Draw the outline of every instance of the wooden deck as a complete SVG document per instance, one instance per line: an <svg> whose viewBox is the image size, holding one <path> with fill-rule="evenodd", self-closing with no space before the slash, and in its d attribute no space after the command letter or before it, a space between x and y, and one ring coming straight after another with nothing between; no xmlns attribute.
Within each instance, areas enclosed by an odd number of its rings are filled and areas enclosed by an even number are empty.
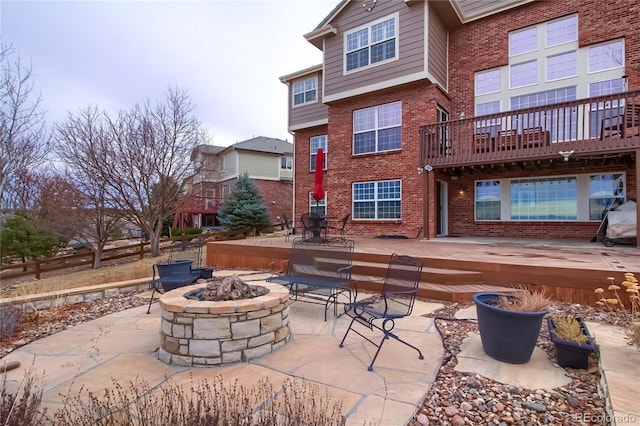
<svg viewBox="0 0 640 426"><path fill-rule="evenodd" d="M607 277L612 276L621 282L624 272L632 272L640 277L640 250L632 246L607 248L598 243L586 243L577 246L561 245L542 247L514 242L453 242L438 239L426 240L414 239L402 240L355 237L353 280L358 282L358 286L372 289L380 285L380 280L384 275L390 254L395 253L419 257L425 260L420 286L419 296L432 299L448 301L459 301L470 300L473 293L485 291L507 291L512 288L525 287L544 289L557 299L573 303L594 304L596 299L593 289L608 285ZM239 240L208 242L207 247L207 265L219 268L230 268L284 271L292 243L280 236L252 238Z"/></svg>

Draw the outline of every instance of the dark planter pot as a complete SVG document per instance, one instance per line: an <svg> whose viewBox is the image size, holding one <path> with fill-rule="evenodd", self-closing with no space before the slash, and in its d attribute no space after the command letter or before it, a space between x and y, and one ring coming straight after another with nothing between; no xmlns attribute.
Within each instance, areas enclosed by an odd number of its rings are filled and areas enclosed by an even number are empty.
<svg viewBox="0 0 640 426"><path fill-rule="evenodd" d="M516 364L523 364L529 361L537 342L541 327L543 318L547 311L533 312L517 312L501 309L493 306L500 296L514 297L513 295L497 293L476 293L472 297L477 309L478 323L483 350L489 356L500 361Z"/></svg>
<svg viewBox="0 0 640 426"><path fill-rule="evenodd" d="M199 278L206 279L211 279L214 271L214 268L208 267L204 267L200 268L196 268L192 270L198 273L199 274Z"/></svg>
<svg viewBox="0 0 640 426"><path fill-rule="evenodd" d="M547 317L547 321L551 340L554 344L556 349L556 356L558 364L562 367L566 367L578 369L588 369L588 357L595 349L595 344L583 319L579 317L575 318L580 322L583 332L589 339L587 343L581 344L574 342L561 339L556 336L554 326L551 317Z"/></svg>

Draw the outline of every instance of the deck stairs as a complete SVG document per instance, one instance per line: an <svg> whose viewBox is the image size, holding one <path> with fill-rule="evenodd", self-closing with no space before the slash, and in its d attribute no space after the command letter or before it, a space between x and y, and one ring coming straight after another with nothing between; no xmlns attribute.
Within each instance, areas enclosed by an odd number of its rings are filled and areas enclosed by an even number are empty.
<svg viewBox="0 0 640 426"><path fill-rule="evenodd" d="M453 302L462 302L471 301L473 293L481 292L511 292L512 288L496 285L484 284L484 273L480 272L432 267L425 266L422 271L418 292L418 297ZM387 268L388 257L374 261L353 260L352 279L359 290L372 291L379 290Z"/></svg>

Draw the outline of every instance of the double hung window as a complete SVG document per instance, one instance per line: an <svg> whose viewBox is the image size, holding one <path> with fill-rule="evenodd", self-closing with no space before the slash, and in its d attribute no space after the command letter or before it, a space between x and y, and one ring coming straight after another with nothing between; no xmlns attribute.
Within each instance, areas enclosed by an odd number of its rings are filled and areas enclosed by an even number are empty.
<svg viewBox="0 0 640 426"><path fill-rule="evenodd" d="M375 107L354 111L353 116L353 127L354 131L353 148L354 155L387 151L400 149L402 140L401 124L402 122L402 106L401 102L396 102Z"/></svg>
<svg viewBox="0 0 640 426"><path fill-rule="evenodd" d="M313 77L303 81L295 82L293 85L293 104L294 106L312 102L316 101L317 85L317 78Z"/></svg>
<svg viewBox="0 0 640 426"><path fill-rule="evenodd" d="M390 180L388 181L381 181L361 182L353 184L353 219L386 220L396 220L401 219L401 180Z"/></svg>
<svg viewBox="0 0 640 426"><path fill-rule="evenodd" d="M397 16L384 18L366 27L345 34L345 69L347 72L351 71L388 60L396 58L397 54Z"/></svg>
<svg viewBox="0 0 640 426"><path fill-rule="evenodd" d="M310 137L310 171L315 171L316 167L316 158L318 149L322 149L324 155L323 170L326 170L328 162L327 160L328 156L327 151L327 135L319 135L321 136Z"/></svg>

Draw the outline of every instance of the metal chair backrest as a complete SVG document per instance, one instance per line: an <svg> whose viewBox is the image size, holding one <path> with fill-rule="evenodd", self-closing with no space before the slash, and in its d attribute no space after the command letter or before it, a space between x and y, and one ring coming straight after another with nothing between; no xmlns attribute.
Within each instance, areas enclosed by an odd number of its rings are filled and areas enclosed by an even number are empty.
<svg viewBox="0 0 640 426"><path fill-rule="evenodd" d="M349 280L351 276L351 269L346 267L351 266L355 243L351 240L346 240L339 238L328 239L321 243L311 242L304 238L296 238L293 243L292 247L291 256L288 263L287 275L291 275L311 277L322 277ZM347 268L343 270L340 268Z"/></svg>
<svg viewBox="0 0 640 426"><path fill-rule="evenodd" d="M382 291L382 297L385 301L386 305L385 315L402 316L407 316L411 314L415 300L423 266L423 261L413 257L404 255L399 255L394 253L391 256L384 279Z"/></svg>
<svg viewBox="0 0 640 426"><path fill-rule="evenodd" d="M306 213L301 216L301 225L302 223L304 233L311 232L319 232L321 229L319 217L318 215L311 213Z"/></svg>

